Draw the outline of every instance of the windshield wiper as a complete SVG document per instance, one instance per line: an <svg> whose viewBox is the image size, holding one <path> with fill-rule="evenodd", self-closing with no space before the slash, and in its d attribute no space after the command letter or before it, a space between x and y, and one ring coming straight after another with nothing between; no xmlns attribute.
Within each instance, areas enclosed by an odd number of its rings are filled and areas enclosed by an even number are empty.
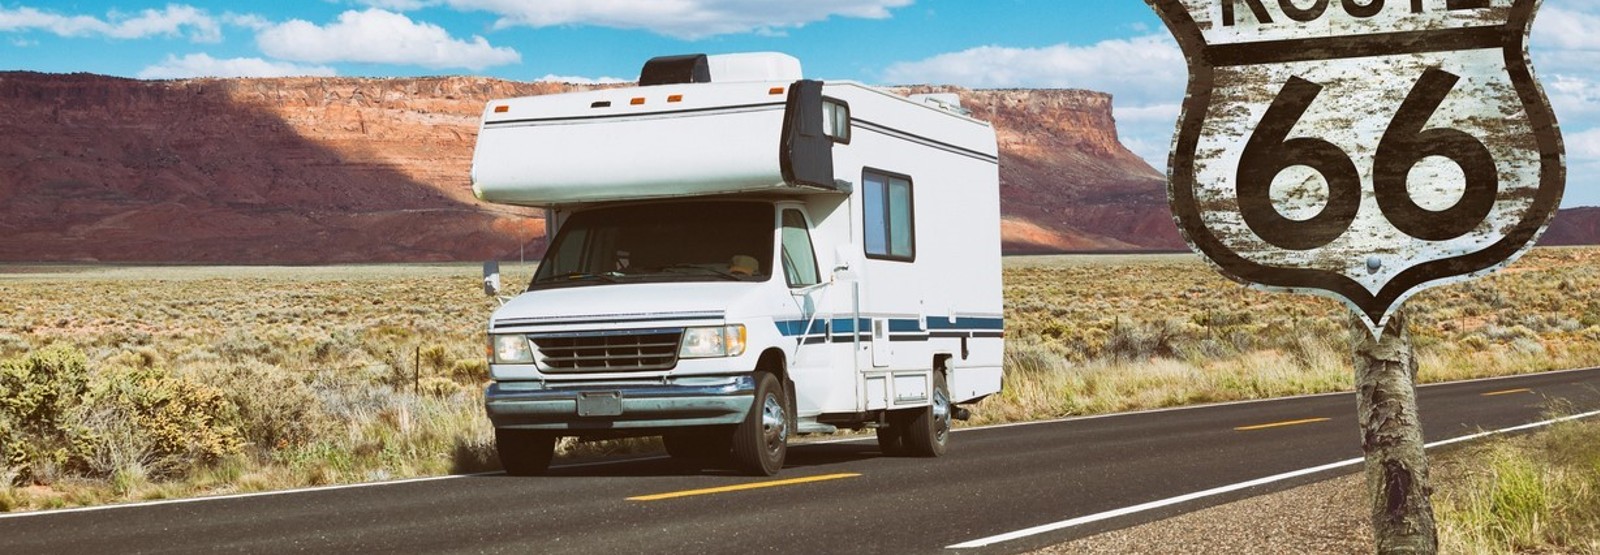
<svg viewBox="0 0 1600 555"><path fill-rule="evenodd" d="M586 280L590 279L603 281L609 283L617 283L616 274L610 273L595 274L580 272L572 272L568 273L549 277L537 283L549 283L565 281Z"/></svg>
<svg viewBox="0 0 1600 555"><path fill-rule="evenodd" d="M743 276L719 269L696 264L682 263L655 268L654 271L659 272L681 270L697 270L710 273L733 281L744 281L748 276Z"/></svg>

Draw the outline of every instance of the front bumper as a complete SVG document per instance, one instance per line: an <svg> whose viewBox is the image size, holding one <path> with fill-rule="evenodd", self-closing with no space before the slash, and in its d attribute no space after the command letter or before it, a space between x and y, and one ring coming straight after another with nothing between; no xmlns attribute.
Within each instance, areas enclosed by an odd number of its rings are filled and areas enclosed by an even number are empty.
<svg viewBox="0 0 1600 555"><path fill-rule="evenodd" d="M491 421L496 428L581 431L662 428L737 424L744 420L754 401L756 383L751 375L742 375L722 378L683 378L659 384L620 384L550 385L537 382L495 382L485 390L485 407ZM613 394L621 403L619 413L602 416L580 416L579 397L593 395L609 397Z"/></svg>

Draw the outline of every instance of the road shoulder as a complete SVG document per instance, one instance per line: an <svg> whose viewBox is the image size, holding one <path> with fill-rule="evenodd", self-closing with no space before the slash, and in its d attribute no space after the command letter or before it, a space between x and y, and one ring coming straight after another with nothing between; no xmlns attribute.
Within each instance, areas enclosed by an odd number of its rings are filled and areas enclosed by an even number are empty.
<svg viewBox="0 0 1600 555"><path fill-rule="evenodd" d="M1129 528L1102 533L1040 550L1036 554L1069 555L1187 553L1192 554L1275 553L1359 554L1371 552L1371 530L1364 511L1364 485L1360 473L1342 476L1274 493L1249 498Z"/></svg>

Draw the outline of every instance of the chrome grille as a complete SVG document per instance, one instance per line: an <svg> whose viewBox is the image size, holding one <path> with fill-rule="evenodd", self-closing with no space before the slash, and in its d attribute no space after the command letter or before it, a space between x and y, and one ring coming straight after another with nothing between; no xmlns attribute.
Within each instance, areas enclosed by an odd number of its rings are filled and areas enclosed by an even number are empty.
<svg viewBox="0 0 1600 555"><path fill-rule="evenodd" d="M608 332L535 335L529 337L537 349L541 370L548 373L591 373L657 371L671 369L676 366L682 329L657 329Z"/></svg>

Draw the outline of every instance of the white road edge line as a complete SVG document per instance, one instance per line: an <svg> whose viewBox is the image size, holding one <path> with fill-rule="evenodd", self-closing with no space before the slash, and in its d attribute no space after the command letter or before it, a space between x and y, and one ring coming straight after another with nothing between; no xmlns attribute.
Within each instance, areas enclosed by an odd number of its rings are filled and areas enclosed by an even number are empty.
<svg viewBox="0 0 1600 555"><path fill-rule="evenodd" d="M193 497L47 510L24 512L0 512L0 520L18 518L37 517L73 513L100 511L179 504L320 492L450 480L462 478L501 475L503 471L484 472L381 481L268 491ZM664 456L652 456L608 461L601 461L552 466L552 470L620 464L669 458Z"/></svg>
<svg viewBox="0 0 1600 555"><path fill-rule="evenodd" d="M1233 484L1160 500L1084 516L947 546L946 549L964 549L984 547L1005 542L1168 506L1325 471L1362 463L1364 458L1353 458L1345 460ZM1592 417L1600 416L1600 410L1496 430L1477 433L1429 443L1424 447L1431 448L1479 439L1490 436L1548 426L1556 423Z"/></svg>

